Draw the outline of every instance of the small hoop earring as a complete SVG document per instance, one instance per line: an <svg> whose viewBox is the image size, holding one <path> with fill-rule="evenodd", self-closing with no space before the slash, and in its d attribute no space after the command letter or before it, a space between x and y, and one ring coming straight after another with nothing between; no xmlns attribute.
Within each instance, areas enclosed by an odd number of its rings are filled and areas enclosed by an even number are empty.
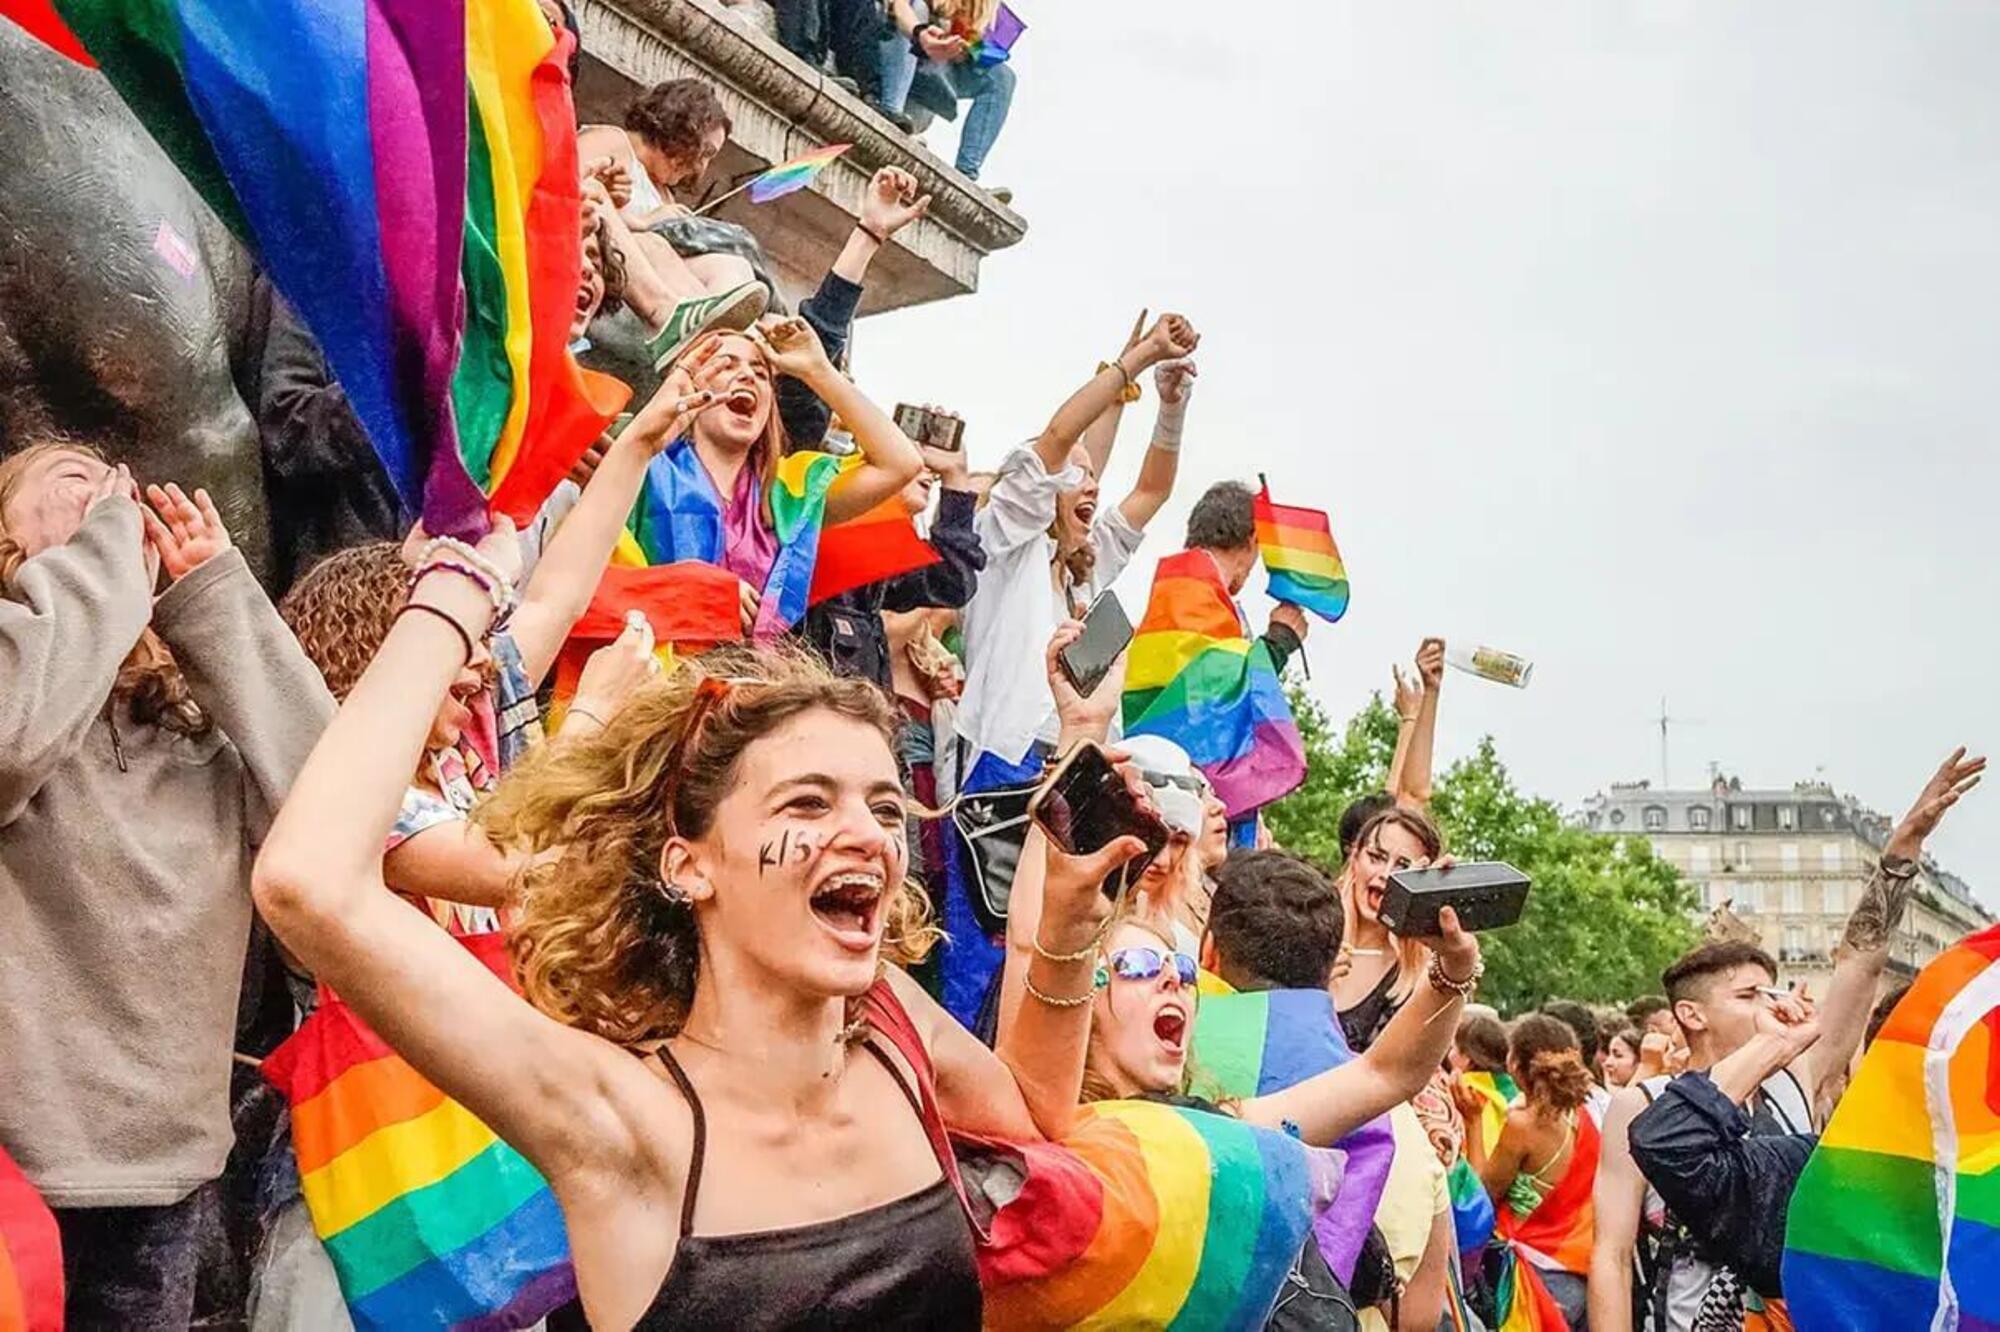
<svg viewBox="0 0 2000 1332"><path fill-rule="evenodd" d="M659 881L658 890L668 904L679 907L685 907L691 904L691 898L685 889L663 878Z"/></svg>

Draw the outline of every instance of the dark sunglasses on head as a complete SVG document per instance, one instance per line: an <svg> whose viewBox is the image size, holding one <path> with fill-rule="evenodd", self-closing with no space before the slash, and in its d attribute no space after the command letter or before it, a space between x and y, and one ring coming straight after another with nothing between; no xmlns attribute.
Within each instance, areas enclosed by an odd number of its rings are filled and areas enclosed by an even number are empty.
<svg viewBox="0 0 2000 1332"><path fill-rule="evenodd" d="M1095 982L1098 987L1107 986L1113 976L1127 981L1147 981L1159 976L1170 955L1182 986L1194 986L1198 970L1195 958L1181 952L1166 953L1154 947L1137 947L1118 950L1109 954L1106 960L1108 966L1100 966L1096 971Z"/></svg>

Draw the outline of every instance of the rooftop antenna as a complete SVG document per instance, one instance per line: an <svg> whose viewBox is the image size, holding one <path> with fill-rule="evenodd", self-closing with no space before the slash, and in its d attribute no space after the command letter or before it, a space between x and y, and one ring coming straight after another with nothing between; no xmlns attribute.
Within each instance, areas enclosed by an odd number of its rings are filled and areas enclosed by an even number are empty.
<svg viewBox="0 0 2000 1332"><path fill-rule="evenodd" d="M1664 695L1660 703L1660 709L1656 722L1659 730L1661 789L1671 789L1669 731L1672 725L1700 725L1697 720L1673 715L1669 712L1668 701Z"/></svg>

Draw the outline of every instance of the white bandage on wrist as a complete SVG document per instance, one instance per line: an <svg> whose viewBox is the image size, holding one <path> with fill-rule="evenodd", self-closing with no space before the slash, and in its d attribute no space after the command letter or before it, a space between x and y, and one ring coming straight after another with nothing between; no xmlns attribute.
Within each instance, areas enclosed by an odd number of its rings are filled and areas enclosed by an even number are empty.
<svg viewBox="0 0 2000 1332"><path fill-rule="evenodd" d="M1152 447L1168 452L1178 452L1181 446L1187 404L1185 397L1178 403L1161 403L1152 439Z"/></svg>

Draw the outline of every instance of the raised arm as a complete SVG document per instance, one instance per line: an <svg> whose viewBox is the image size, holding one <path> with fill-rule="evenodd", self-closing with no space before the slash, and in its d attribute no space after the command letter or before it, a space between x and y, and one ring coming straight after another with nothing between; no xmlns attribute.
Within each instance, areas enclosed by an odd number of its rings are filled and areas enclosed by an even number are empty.
<svg viewBox="0 0 2000 1332"><path fill-rule="evenodd" d="M549 1176L590 1166L633 1169L637 1194L645 1194L637 1140L610 1095L639 1064L596 1038L564 1027L534 1011L433 923L382 889L381 850L441 699L465 659L463 637L484 634L492 613L483 590L456 573L441 570L421 576L380 650L313 751L267 837L253 877L257 906L283 942L311 972L332 987L425 1076L516 1146ZM518 544L504 520L478 549L504 571L518 567Z"/></svg>
<svg viewBox="0 0 2000 1332"><path fill-rule="evenodd" d="M1921 869L1924 842L1953 803L1979 783L1987 762L1983 757L1969 758L1961 745L1939 766L1890 836L1860 900L1846 923L1839 959L1825 996L1819 1005L1818 1043L1806 1052L1798 1069L1812 1103L1819 1104L1836 1080L1845 1073L1862 1040L1881 977Z"/></svg>
<svg viewBox="0 0 2000 1332"><path fill-rule="evenodd" d="M1393 765L1389 790L1399 804L1427 811L1432 792L1433 757L1444 662L1444 640L1432 637L1423 639L1416 653L1417 687L1407 690L1399 671L1397 675L1397 710L1404 722L1399 732L1396 761ZM1414 709L1406 712L1405 699L1414 694Z"/></svg>
<svg viewBox="0 0 2000 1332"><path fill-rule="evenodd" d="M1634 1086L1615 1092L1602 1127L1602 1143L1593 1192L1594 1233L1587 1286L1588 1326L1595 1332L1633 1332L1632 1285L1635 1249L1644 1207L1646 1184L1630 1151L1629 1130L1634 1118L1646 1108L1646 1097Z"/></svg>
<svg viewBox="0 0 2000 1332"><path fill-rule="evenodd" d="M1132 492L1121 502L1121 512L1128 525L1142 531L1170 496L1177 478L1186 411L1197 373L1194 363L1182 357L1162 364L1154 371L1159 404L1154 433ZM1189 329L1184 345L1192 346L1199 340Z"/></svg>
<svg viewBox="0 0 2000 1332"><path fill-rule="evenodd" d="M802 382L842 419L852 433L863 462L844 476L828 496L824 520L831 525L858 517L896 493L922 469L922 459L915 444L854 383L831 364L816 333L803 318L766 316L750 334L765 351L774 375L787 375Z"/></svg>
<svg viewBox="0 0 2000 1332"><path fill-rule="evenodd" d="M1270 1127L1296 1125L1303 1140L1315 1146L1330 1146L1347 1133L1417 1094L1437 1070L1451 1047L1459 1012L1483 969L1477 937L1459 927L1455 912L1446 907L1440 914L1441 935L1432 944L1436 958L1426 984L1419 984L1374 1044L1360 1057L1278 1092L1243 1102L1243 1119ZM1438 982L1439 968L1448 987Z"/></svg>
<svg viewBox="0 0 2000 1332"><path fill-rule="evenodd" d="M1196 338L1191 327L1179 315L1165 314L1137 344L1130 345L1073 394L1058 409L1033 446L1045 469L1053 473L1066 467L1071 452L1094 422L1119 403L1120 396L1148 369L1162 361L1191 353Z"/></svg>
<svg viewBox="0 0 2000 1332"><path fill-rule="evenodd" d="M45 550L21 564L12 581L14 597L0 599L0 828L16 820L57 767L76 751L112 691L119 667L146 627L152 610L140 513L129 476L122 467L107 474L82 525L68 543Z"/></svg>
<svg viewBox="0 0 2000 1332"><path fill-rule="evenodd" d="M1090 422L1080 440L1088 457L1093 474L1101 478L1106 473L1128 399L1135 395L1122 391L1113 401L1111 406ZM1147 310L1141 309L1121 354L1130 352L1144 340L1147 330Z"/></svg>
<svg viewBox="0 0 2000 1332"><path fill-rule="evenodd" d="M715 400L713 391L694 389L692 377L717 344L710 341L672 370L646 405L606 451L580 497L544 548L508 628L530 679L539 685L553 664L574 625L588 607L634 506L650 461Z"/></svg>

